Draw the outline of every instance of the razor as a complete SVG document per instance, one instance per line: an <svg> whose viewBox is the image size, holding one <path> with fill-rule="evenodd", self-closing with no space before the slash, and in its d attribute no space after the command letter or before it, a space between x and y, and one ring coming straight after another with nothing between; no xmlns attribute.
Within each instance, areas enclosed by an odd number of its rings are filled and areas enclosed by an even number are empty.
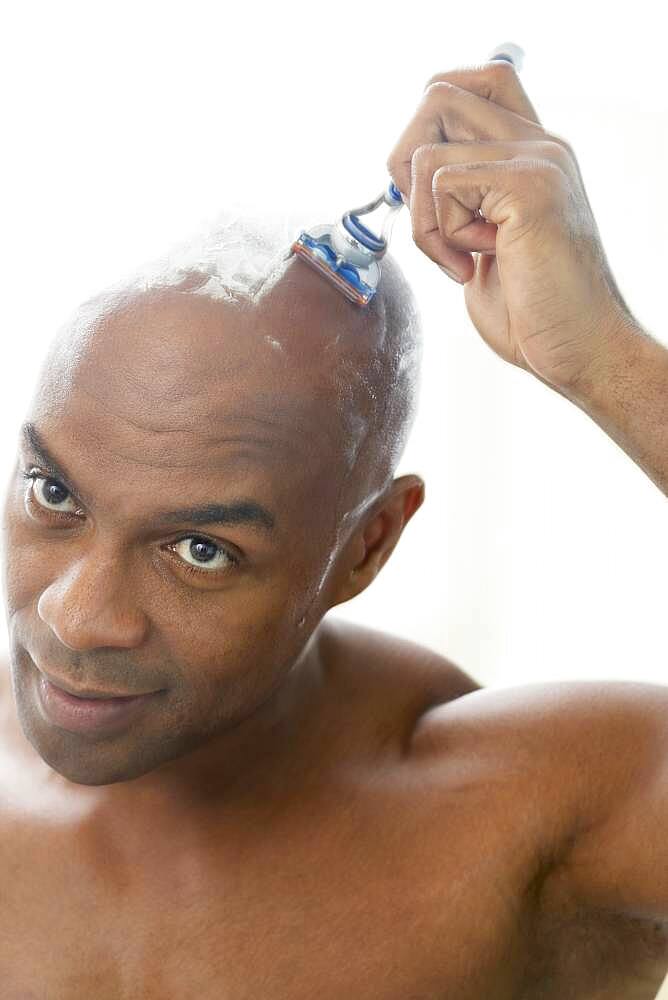
<svg viewBox="0 0 668 1000"><path fill-rule="evenodd" d="M347 211L335 223L316 226L307 231L302 231L290 248L290 255L295 254L317 271L349 300L360 306L367 306L377 291L381 273L380 263L388 248L391 232L396 218L404 203L401 193L391 182L375 199L363 206ZM525 52L515 43L504 43L495 48L487 60L507 60L520 72Z"/></svg>

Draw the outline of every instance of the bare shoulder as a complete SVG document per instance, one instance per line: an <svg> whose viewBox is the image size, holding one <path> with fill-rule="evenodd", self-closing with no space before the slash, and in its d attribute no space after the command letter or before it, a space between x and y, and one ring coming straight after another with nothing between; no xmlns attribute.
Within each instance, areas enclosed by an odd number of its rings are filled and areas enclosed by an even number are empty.
<svg viewBox="0 0 668 1000"><path fill-rule="evenodd" d="M452 660L422 644L388 632L352 623L342 618L328 616L323 623L323 646L328 653L351 663L355 669L363 664L365 677L372 683L382 680L384 684L395 682L407 693L411 690L422 691L431 705L447 702L479 689L481 685Z"/></svg>
<svg viewBox="0 0 668 1000"><path fill-rule="evenodd" d="M422 718L415 734L415 744L425 753L437 753L445 746L460 745L463 752L486 758L490 756L505 766L514 765L522 775L545 774L553 787L560 779L567 780L574 796L584 802L583 824L597 814L603 815L621 791L620 780L624 787L632 785L641 772L647 773L660 763L668 743L668 686L631 681L590 681L585 680L536 683L505 687L479 689L464 699L436 706Z"/></svg>
<svg viewBox="0 0 668 1000"><path fill-rule="evenodd" d="M429 760L453 757L490 780L511 785L513 798L524 803L523 816L538 819L534 827L554 871L564 873L569 890L585 907L605 907L620 913L644 912L668 919L668 842L664 836L668 815L668 686L631 681L563 681L475 691L467 697L432 708L419 719L410 744L415 755Z"/></svg>

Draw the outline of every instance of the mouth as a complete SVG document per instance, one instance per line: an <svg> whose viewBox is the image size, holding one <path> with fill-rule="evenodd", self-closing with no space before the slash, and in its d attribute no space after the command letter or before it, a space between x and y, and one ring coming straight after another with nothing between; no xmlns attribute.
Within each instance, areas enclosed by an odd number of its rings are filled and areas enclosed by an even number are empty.
<svg viewBox="0 0 668 1000"><path fill-rule="evenodd" d="M127 729L130 724L138 719L141 714L156 696L164 693L164 689L139 695L114 697L96 691L92 697L82 697L54 684L40 670L38 680L38 700L41 711L46 720L60 728L76 734L89 734L100 736L108 736Z"/></svg>
<svg viewBox="0 0 668 1000"><path fill-rule="evenodd" d="M134 693L102 691L98 689L78 689L67 683L53 677L40 668L38 668L40 673L44 676L51 686L76 698L84 700L93 700L128 699L147 696L147 695L157 693L157 691L141 692Z"/></svg>

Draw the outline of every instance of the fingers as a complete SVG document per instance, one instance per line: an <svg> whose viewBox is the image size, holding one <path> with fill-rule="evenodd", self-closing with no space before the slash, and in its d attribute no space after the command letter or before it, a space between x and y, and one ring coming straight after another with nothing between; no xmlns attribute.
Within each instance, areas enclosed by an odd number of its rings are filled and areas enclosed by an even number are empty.
<svg viewBox="0 0 668 1000"><path fill-rule="evenodd" d="M425 90L434 82L448 82L488 100L535 123L540 124L538 115L523 87L515 67L506 61L492 60L477 66L462 68L435 74L426 83Z"/></svg>
<svg viewBox="0 0 668 1000"><path fill-rule="evenodd" d="M493 61L476 70L461 70L437 75L430 79L414 117L399 138L388 158L387 167L394 182L407 200L410 194L410 165L413 154L420 145L447 141L508 140L527 138L539 138L546 134L520 83L515 69L507 62Z"/></svg>
<svg viewBox="0 0 668 1000"><path fill-rule="evenodd" d="M551 161L567 174L575 169L574 163L562 143L549 140L521 140L509 143L488 142L474 143L442 143L420 146L413 155L411 163L411 186L410 209L413 238L417 245L430 259L459 273L472 274L472 252L494 253L496 245L497 226L482 210L482 197L469 205L448 197L444 185L448 176L454 176L451 168L461 166L469 169L504 160Z"/></svg>
<svg viewBox="0 0 668 1000"><path fill-rule="evenodd" d="M498 248L500 219L490 215L490 210L499 211L499 206L512 207L517 225L538 201L547 181L564 180L566 175L581 185L578 163L568 142L543 128L513 66L509 62L492 60L482 65L436 74L428 80L418 109L391 152L386 164L393 180L410 206L414 241L425 254L466 281L472 277L475 267L472 253L493 254ZM517 185L529 186L524 193ZM506 239L511 228L505 224Z"/></svg>
<svg viewBox="0 0 668 1000"><path fill-rule="evenodd" d="M436 263L452 272L463 282L470 280L474 272L473 250L485 253L500 251L499 238L507 246L533 226L551 219L564 217L569 184L565 173L554 159L514 156L495 160L444 164L433 171L428 195L422 185L415 184L411 202L411 216L413 220L413 237L418 247Z"/></svg>

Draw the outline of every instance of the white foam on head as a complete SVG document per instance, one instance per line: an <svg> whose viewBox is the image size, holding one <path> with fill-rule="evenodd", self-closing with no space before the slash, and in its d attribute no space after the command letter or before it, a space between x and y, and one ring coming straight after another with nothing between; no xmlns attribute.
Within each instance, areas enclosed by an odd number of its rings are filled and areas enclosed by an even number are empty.
<svg viewBox="0 0 668 1000"><path fill-rule="evenodd" d="M357 471L363 477L359 492L353 491L355 500L343 499L345 482L333 513L328 541L304 617L318 599L337 558L357 520L379 494L377 485L400 460L415 412L422 348L420 333L421 323L417 305L396 264L389 257L383 262L388 274L396 273L387 284L387 293L379 295L374 306L383 325L385 344L379 343L382 366L367 367L338 357L342 331L333 331L322 352L333 352L332 364L343 365L337 406L346 417L347 435L345 442L346 481ZM88 328L93 313L112 308L116 297L122 302L129 292L171 288L180 293L241 305L256 304L282 278L292 254L291 246L300 233L337 216L327 206L295 212L236 204L219 213L207 226L174 246L160 258L147 264L80 308L79 322ZM257 340L273 358L288 357L280 340L268 334ZM383 456L378 465L374 454L366 453L368 443L376 440L370 432L369 402L376 431L386 429L377 439ZM363 490L367 493L361 504L357 502ZM363 396L365 407L357 405ZM69 344L70 364L73 347Z"/></svg>
<svg viewBox="0 0 668 1000"><path fill-rule="evenodd" d="M177 287L189 277L201 276L201 284L188 287L189 293L220 301L257 303L280 279L291 256L291 246L303 230L313 226L315 220L322 221L314 211L299 211L252 206L236 202L219 212L204 228L172 247L163 257L141 267L140 271L125 280L126 287L130 284L145 290L164 287Z"/></svg>

